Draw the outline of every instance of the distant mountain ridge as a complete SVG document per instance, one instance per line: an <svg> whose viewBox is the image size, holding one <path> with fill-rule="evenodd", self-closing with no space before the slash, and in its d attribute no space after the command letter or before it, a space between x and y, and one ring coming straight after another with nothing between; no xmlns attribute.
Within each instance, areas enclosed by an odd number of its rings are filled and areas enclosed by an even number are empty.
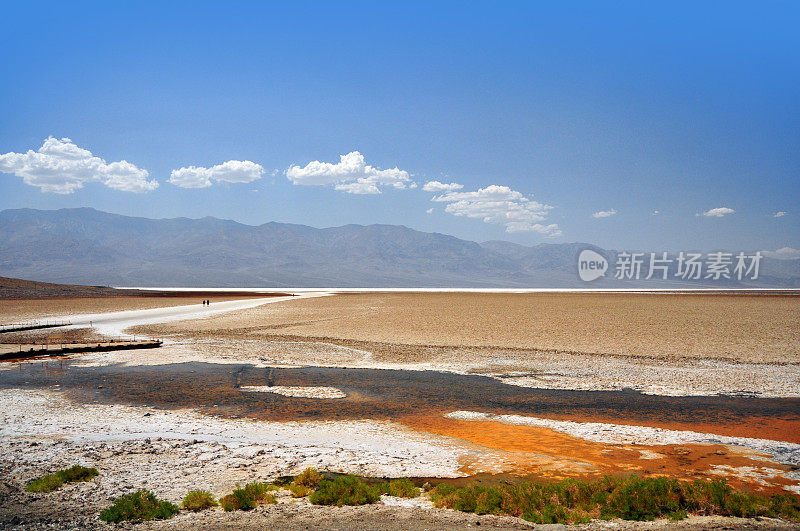
<svg viewBox="0 0 800 531"><path fill-rule="evenodd" d="M151 219L118 215L87 208L51 210L17 209L0 211L0 275L39 281L96 285L228 287L430 287L523 288L698 287L697 283L666 281L616 281L612 274L589 284L582 282L576 273L577 254L589 247L613 259L616 253L586 244L542 244L530 247L502 241L478 243L443 234L420 232L401 225L350 225L320 229L302 225L269 222L257 227L210 217L199 219ZM787 261L764 259L761 281L748 283L748 287L800 287L800 260ZM736 287L735 283L726 285L712 284L719 287Z"/></svg>

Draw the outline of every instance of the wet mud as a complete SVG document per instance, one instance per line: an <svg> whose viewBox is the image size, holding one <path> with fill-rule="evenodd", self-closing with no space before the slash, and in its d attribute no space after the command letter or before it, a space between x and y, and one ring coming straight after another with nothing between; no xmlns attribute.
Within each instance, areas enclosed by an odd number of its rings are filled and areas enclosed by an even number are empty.
<svg viewBox="0 0 800 531"><path fill-rule="evenodd" d="M301 368L262 368L244 364L181 363L172 365L79 367L69 359L57 360L19 362L0 372L0 387L41 388L57 386L74 399L89 403L120 403L168 408L194 408L218 415L278 421L301 420L389 419L399 421L456 410L467 410L540 417L561 420L605 422L690 430L724 435L760 438L800 443L800 399L716 396L686 397L646 395L633 391L586 391L535 389L507 385L489 377L430 371L417 371L305 367ZM334 386L347 394L346 398L334 400L288 397L277 394L242 392L240 386Z"/></svg>

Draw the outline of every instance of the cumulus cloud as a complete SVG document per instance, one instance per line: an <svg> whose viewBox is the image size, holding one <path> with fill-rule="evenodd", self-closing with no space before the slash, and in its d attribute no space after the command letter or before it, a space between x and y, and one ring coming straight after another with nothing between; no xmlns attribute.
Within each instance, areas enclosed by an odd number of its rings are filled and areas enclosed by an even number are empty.
<svg viewBox="0 0 800 531"><path fill-rule="evenodd" d="M367 164L363 155L356 150L345 155L341 155L339 163L332 163L313 161L302 167L295 165L290 166L285 172L288 179L295 185L303 185L320 186L333 185L336 190L354 194L381 194L381 187L389 186L397 189L414 188L415 184L411 180L409 173L396 167L391 169L381 170Z"/></svg>
<svg viewBox="0 0 800 531"><path fill-rule="evenodd" d="M462 189L463 185L453 182L448 184L437 181L429 181L422 187L422 191L438 193L454 191Z"/></svg>
<svg viewBox="0 0 800 531"><path fill-rule="evenodd" d="M73 193L88 183L98 182L112 189L129 192L145 192L154 190L160 185L156 180L148 180L149 172L124 160L108 163L104 159L95 156L89 151L79 147L68 138L56 139L50 135L37 151L29 150L25 153L10 152L0 156L0 171L21 177L26 184L40 188L44 192L63 194Z"/></svg>
<svg viewBox="0 0 800 531"><path fill-rule="evenodd" d="M617 212L614 208L609 210L603 211L599 211L592 214L592 217L598 219L603 218L607 218L613 216L617 214Z"/></svg>
<svg viewBox="0 0 800 531"><path fill-rule="evenodd" d="M506 224L506 232L512 233L517 232L529 232L533 231L547 236L554 237L561 235L562 232L557 224L551 224L545 225L537 223L523 222L510 222Z"/></svg>
<svg viewBox="0 0 800 531"><path fill-rule="evenodd" d="M783 217L783 216L787 215L787 212L785 211L778 211L772 216L775 218Z"/></svg>
<svg viewBox="0 0 800 531"><path fill-rule="evenodd" d="M261 178L265 170L261 165L248 161L231 160L209 168L193 166L185 167L172 171L168 182L183 188L202 188L209 187L215 182L240 183L249 183Z"/></svg>
<svg viewBox="0 0 800 531"><path fill-rule="evenodd" d="M702 213L703 216L708 217L723 217L723 216L735 213L735 210L727 207L720 207L714 208L709 210Z"/></svg>
<svg viewBox="0 0 800 531"><path fill-rule="evenodd" d="M553 237L561 235L561 231L556 224L545 225L539 222L544 221L552 207L532 200L526 197L521 193L506 186L491 185L476 191L466 192L452 191L433 197L432 201L447 203L445 211L453 215L481 219L487 223L496 223L505 225L507 232L528 232L533 231Z"/></svg>
<svg viewBox="0 0 800 531"><path fill-rule="evenodd" d="M770 251L766 250L760 252L765 256L771 258L788 260L791 259L800 259L800 249L796 249L788 247L784 247L774 251Z"/></svg>

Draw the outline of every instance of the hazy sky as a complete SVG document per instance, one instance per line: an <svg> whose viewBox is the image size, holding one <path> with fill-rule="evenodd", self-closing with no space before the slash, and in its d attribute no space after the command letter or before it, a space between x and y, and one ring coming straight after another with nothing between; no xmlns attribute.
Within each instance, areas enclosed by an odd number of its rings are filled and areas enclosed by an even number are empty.
<svg viewBox="0 0 800 531"><path fill-rule="evenodd" d="M800 248L800 5L795 2L621 2L485 4L403 2L391 7L368 3L205 4L201 3L17 3L4 6L0 35L3 71L0 100L0 209L89 206L116 213L151 217L212 216L256 224L274 220L319 226L389 223L476 240L505 239L521 243L585 241L616 249L688 250Z"/></svg>

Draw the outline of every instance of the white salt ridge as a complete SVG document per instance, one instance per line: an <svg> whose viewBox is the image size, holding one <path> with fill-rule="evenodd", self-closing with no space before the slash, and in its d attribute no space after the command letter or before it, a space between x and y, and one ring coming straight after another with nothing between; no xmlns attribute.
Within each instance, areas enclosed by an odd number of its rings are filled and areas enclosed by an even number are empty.
<svg viewBox="0 0 800 531"><path fill-rule="evenodd" d="M594 442L620 445L625 444L656 445L681 444L713 444L742 447L773 456L776 462L789 465L800 465L800 444L763 439L725 436L699 432L605 423L564 421L514 415L501 415L470 411L455 411L444 415L448 418L471 421L494 421L510 424L546 428L575 437Z"/></svg>
<svg viewBox="0 0 800 531"><path fill-rule="evenodd" d="M245 419L230 419L205 415L191 410L158 410L139 406L88 404L75 403L52 391L8 389L2 392L3 407L0 411L0 454L8 441L53 439L78 443L136 441L159 438L210 443L204 459L229 461L263 453L295 464L298 472L308 466L357 474L388 477L414 476L435 477L459 477L464 475L459 461L466 450L446 437L420 433L393 422L372 420L275 422Z"/></svg>
<svg viewBox="0 0 800 531"><path fill-rule="evenodd" d="M497 362L491 373L483 373L507 384L532 388L551 389L616 391L628 389L647 394L665 396L713 396L717 395L786 398L800 397L800 364L777 364L739 363L714 359L656 360L632 357L598 356L582 354L564 354L556 358L550 354L533 353L523 362L512 360L501 364ZM519 370L519 364L524 362L525 372ZM498 368L507 369L500 372Z"/></svg>
<svg viewBox="0 0 800 531"><path fill-rule="evenodd" d="M308 387L286 386L241 386L240 390L246 392L258 392L273 393L289 397L323 399L338 399L345 398L347 395L339 389L334 387Z"/></svg>

